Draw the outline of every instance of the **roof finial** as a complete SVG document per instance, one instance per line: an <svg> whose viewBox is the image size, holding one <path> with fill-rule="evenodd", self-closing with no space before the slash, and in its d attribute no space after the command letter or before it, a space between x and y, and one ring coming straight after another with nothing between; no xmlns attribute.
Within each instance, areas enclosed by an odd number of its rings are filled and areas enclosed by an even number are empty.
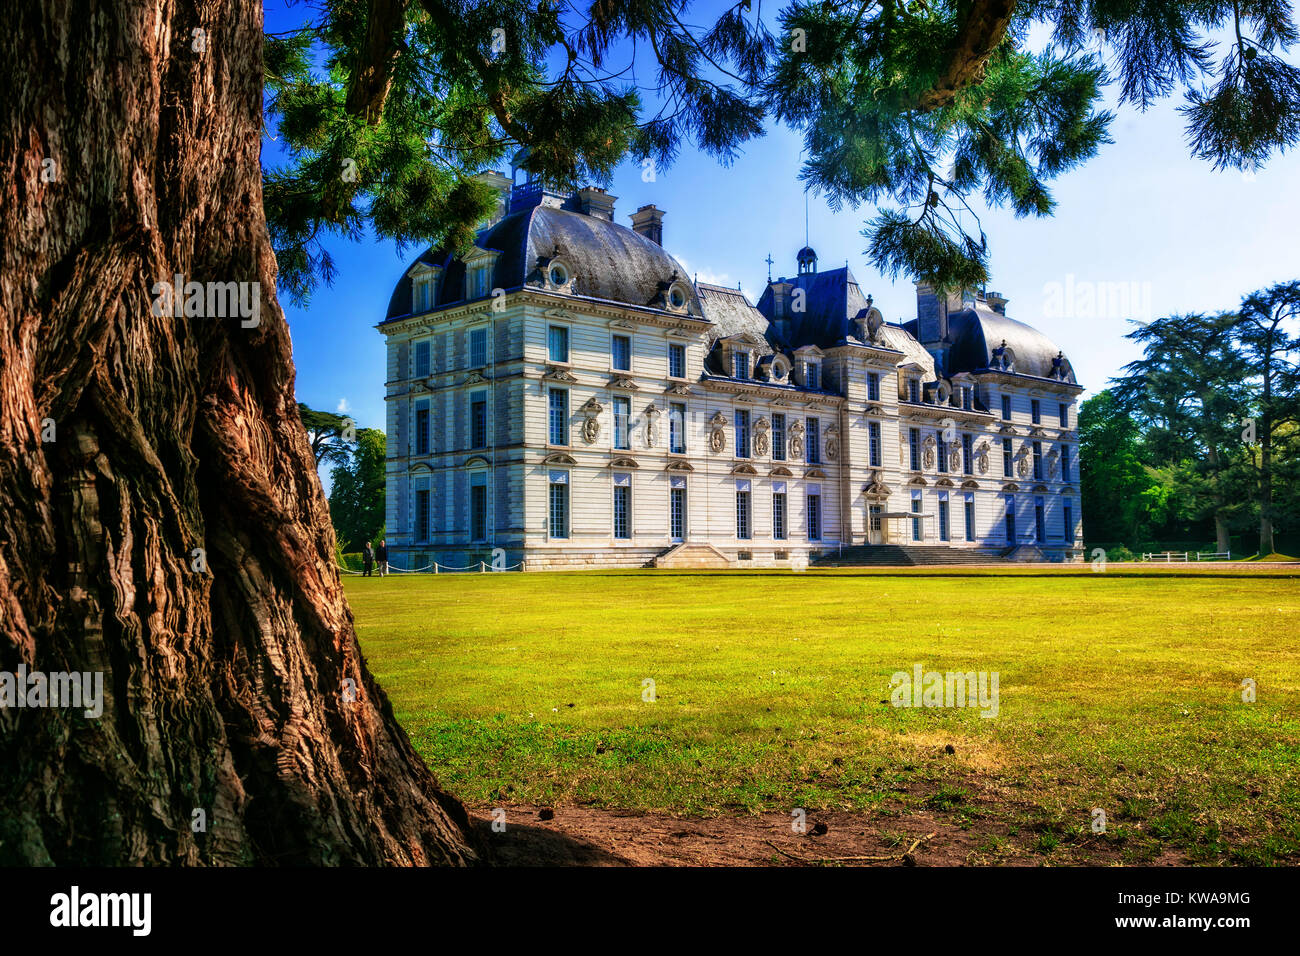
<svg viewBox="0 0 1300 956"><path fill-rule="evenodd" d="M765 260L768 266L767 273L767 280L770 285L772 279L771 270L774 260L773 260L769 250L769 252Z"/></svg>

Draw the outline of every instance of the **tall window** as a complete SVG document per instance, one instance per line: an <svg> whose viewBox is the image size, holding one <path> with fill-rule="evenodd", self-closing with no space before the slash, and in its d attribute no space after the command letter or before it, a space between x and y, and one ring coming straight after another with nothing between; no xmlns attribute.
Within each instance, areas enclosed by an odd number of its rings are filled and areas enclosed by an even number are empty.
<svg viewBox="0 0 1300 956"><path fill-rule="evenodd" d="M749 379L749 353L741 351L734 351L732 354L732 365L733 377L739 379Z"/></svg>
<svg viewBox="0 0 1300 956"><path fill-rule="evenodd" d="M975 506L973 495L968 494L965 499L964 506L965 530L965 539L968 543L976 541L975 530Z"/></svg>
<svg viewBox="0 0 1300 956"><path fill-rule="evenodd" d="M773 520L773 537L777 540L785 540L787 536L787 499L784 481L773 484L772 512Z"/></svg>
<svg viewBox="0 0 1300 956"><path fill-rule="evenodd" d="M743 458L750 458L750 414L748 410L737 410L734 426L735 432L735 456Z"/></svg>
<svg viewBox="0 0 1300 956"><path fill-rule="evenodd" d="M1039 399L1031 399L1031 419L1033 424L1041 424L1041 405Z"/></svg>
<svg viewBox="0 0 1300 956"><path fill-rule="evenodd" d="M614 474L613 501L613 530L615 539L630 539L631 504L630 500L631 486L631 474Z"/></svg>
<svg viewBox="0 0 1300 956"><path fill-rule="evenodd" d="M910 463L911 470L916 471L921 471L921 451L920 430L912 427L909 431L909 441Z"/></svg>
<svg viewBox="0 0 1300 956"><path fill-rule="evenodd" d="M1004 518L1005 532L1005 538L1008 543L1014 543L1016 540L1016 519L1014 495L1005 495L1005 514Z"/></svg>
<svg viewBox="0 0 1300 956"><path fill-rule="evenodd" d="M868 423L869 455L869 460L872 467L881 467L882 458L881 435L881 426L879 422L872 421Z"/></svg>
<svg viewBox="0 0 1300 956"><path fill-rule="evenodd" d="M912 541L922 541L922 536L921 501L919 492L915 492L911 500L911 512L915 516L911 518Z"/></svg>
<svg viewBox="0 0 1300 956"><path fill-rule="evenodd" d="M549 361L559 363L569 363L569 329L564 326L551 325L548 329L548 341Z"/></svg>
<svg viewBox="0 0 1300 956"><path fill-rule="evenodd" d="M948 472L947 453L947 444L944 439L942 431L936 431L936 449L938 472L944 473Z"/></svg>
<svg viewBox="0 0 1300 956"><path fill-rule="evenodd" d="M1011 395L1002 394L1001 397L1001 419L1005 421L1010 421L1012 417L1011 406Z"/></svg>
<svg viewBox="0 0 1300 956"><path fill-rule="evenodd" d="M1032 443L1033 467L1033 476L1035 480L1042 480L1043 476L1043 467L1042 444L1039 440Z"/></svg>
<svg viewBox="0 0 1300 956"><path fill-rule="evenodd" d="M475 392L469 403L469 446L473 449L480 449L487 446L487 392Z"/></svg>
<svg viewBox="0 0 1300 956"><path fill-rule="evenodd" d="M481 368L487 364L487 328L478 328L470 331L469 337L470 341L470 368Z"/></svg>
<svg viewBox="0 0 1300 956"><path fill-rule="evenodd" d="M615 396L613 400L614 424L614 448L619 449L630 449L630 398L623 396Z"/></svg>
<svg viewBox="0 0 1300 956"><path fill-rule="evenodd" d="M946 542L950 540L949 527L949 499L945 496L941 496L938 502L938 513L939 535L940 540Z"/></svg>
<svg viewBox="0 0 1300 956"><path fill-rule="evenodd" d="M919 380L910 376L907 380L907 401L914 403L920 403L920 385Z"/></svg>
<svg viewBox="0 0 1300 956"><path fill-rule="evenodd" d="M480 265L472 268L470 278L470 298L478 298L489 295L492 271L491 265Z"/></svg>
<svg viewBox="0 0 1300 956"><path fill-rule="evenodd" d="M549 442L554 445L569 445L569 436L568 391L564 389L552 388L549 392Z"/></svg>
<svg viewBox="0 0 1300 956"><path fill-rule="evenodd" d="M1064 444L1061 448L1061 459L1062 481L1070 481L1071 458L1070 451L1070 446Z"/></svg>
<svg viewBox="0 0 1300 956"><path fill-rule="evenodd" d="M563 471L551 471L549 477L549 535L553 538L569 538L569 500L568 473Z"/></svg>
<svg viewBox="0 0 1300 956"><path fill-rule="evenodd" d="M772 417L772 456L774 461L786 461L786 421L784 413L775 413Z"/></svg>
<svg viewBox="0 0 1300 956"><path fill-rule="evenodd" d="M746 540L752 537L750 505L750 485L748 481L737 483L736 498L736 534L738 539Z"/></svg>
<svg viewBox="0 0 1300 956"><path fill-rule="evenodd" d="M686 450L685 427L686 407L684 403L671 403L669 412L670 454L684 454Z"/></svg>
<svg viewBox="0 0 1300 956"><path fill-rule="evenodd" d="M427 542L430 537L430 496L430 490L416 490L415 529L416 540L420 542Z"/></svg>
<svg viewBox="0 0 1300 956"><path fill-rule="evenodd" d="M821 541L822 534L821 495L819 490L808 493L806 497L808 540L813 541Z"/></svg>
<svg viewBox="0 0 1300 956"><path fill-rule="evenodd" d="M867 398L868 401L877 402L880 400L880 374L872 372L866 374Z"/></svg>
<svg viewBox="0 0 1300 956"><path fill-rule="evenodd" d="M1072 501L1066 500L1063 504L1063 540L1071 543L1074 539L1074 526Z"/></svg>
<svg viewBox="0 0 1300 956"><path fill-rule="evenodd" d="M1044 499L1040 497L1035 500L1035 525L1036 541L1041 544L1046 542L1045 523L1045 506Z"/></svg>
<svg viewBox="0 0 1300 956"><path fill-rule="evenodd" d="M415 280L415 307L414 312L419 313L424 312L429 310L431 306L431 291L432 285L430 279L426 277Z"/></svg>
<svg viewBox="0 0 1300 956"><path fill-rule="evenodd" d="M471 447L476 449L487 447L487 400L485 392L478 392L473 395L471 403Z"/></svg>
<svg viewBox="0 0 1300 956"><path fill-rule="evenodd" d="M428 401L417 402L415 418L415 443L417 455L427 455L430 450L430 413Z"/></svg>
<svg viewBox="0 0 1300 956"><path fill-rule="evenodd" d="M686 378L686 350L684 345L671 342L668 346L668 373L670 377L679 378Z"/></svg>
<svg viewBox="0 0 1300 956"><path fill-rule="evenodd" d="M613 369L623 371L630 371L631 339L624 335L613 335L611 343L611 364Z"/></svg>
<svg viewBox="0 0 1300 956"><path fill-rule="evenodd" d="M814 389L820 389L820 364L816 362L807 362L805 368L805 383L807 388Z"/></svg>
<svg viewBox="0 0 1300 956"><path fill-rule="evenodd" d="M1059 425L1062 429L1068 427L1068 405L1065 403L1058 403L1058 417Z"/></svg>
<svg viewBox="0 0 1300 956"><path fill-rule="evenodd" d="M973 460L973 437L968 433L962 435L963 473L969 475L974 473Z"/></svg>
<svg viewBox="0 0 1300 956"><path fill-rule="evenodd" d="M485 474L474 474L471 479L470 513L471 535L471 541L483 541L487 540L488 493Z"/></svg>
<svg viewBox="0 0 1300 956"><path fill-rule="evenodd" d="M962 404L963 410L973 410L973 387L965 386L961 388Z"/></svg>
<svg viewBox="0 0 1300 956"><path fill-rule="evenodd" d="M415 348L415 377L428 377L431 373L430 346L430 341L425 341L417 342Z"/></svg>
<svg viewBox="0 0 1300 956"><path fill-rule="evenodd" d="M674 542L684 541L686 522L686 483L684 477L675 476L670 479L670 536Z"/></svg>
<svg viewBox="0 0 1300 956"><path fill-rule="evenodd" d="M1002 441L1002 452L1004 477L1013 477L1013 461L1014 457L1013 452L1012 440L1005 437Z"/></svg>
<svg viewBox="0 0 1300 956"><path fill-rule="evenodd" d="M812 464L820 464L820 443L819 420L811 417L806 419L807 444L806 449L806 462Z"/></svg>

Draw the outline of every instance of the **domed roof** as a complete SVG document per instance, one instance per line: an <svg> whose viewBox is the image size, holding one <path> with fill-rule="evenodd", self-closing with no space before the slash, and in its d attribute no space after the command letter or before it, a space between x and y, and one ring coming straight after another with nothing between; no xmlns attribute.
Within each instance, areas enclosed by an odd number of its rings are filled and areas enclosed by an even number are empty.
<svg viewBox="0 0 1300 956"><path fill-rule="evenodd" d="M966 309L949 315L949 333L952 345L948 353L947 375L1004 367L998 350L1006 347L1009 372L1077 384L1072 367L1059 348L1045 335L1033 327L1000 314L982 310ZM1063 375L1057 375L1058 366Z"/></svg>
<svg viewBox="0 0 1300 956"><path fill-rule="evenodd" d="M670 281L678 281L687 298L686 311L697 318L702 315L699 300L683 267L660 245L621 225L595 216L546 205L536 205L508 216L478 236L477 246L498 252L492 286L511 291L529 284L542 285L540 265L554 256L567 266L575 295L635 306L655 307ZM464 300L464 262L446 251L430 249L414 260L445 268L434 309ZM405 272L391 295L386 321L411 313L411 280Z"/></svg>
<svg viewBox="0 0 1300 956"><path fill-rule="evenodd" d="M806 261L817 260L817 253L809 246L804 246L797 254L797 262L801 263Z"/></svg>

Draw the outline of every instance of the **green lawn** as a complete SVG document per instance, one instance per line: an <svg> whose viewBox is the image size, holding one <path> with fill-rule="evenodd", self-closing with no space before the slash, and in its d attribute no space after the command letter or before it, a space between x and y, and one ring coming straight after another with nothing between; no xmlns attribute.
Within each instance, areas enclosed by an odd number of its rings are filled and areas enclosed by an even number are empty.
<svg viewBox="0 0 1300 956"><path fill-rule="evenodd" d="M475 574L347 579L364 654L417 748L450 791L472 804L568 802L695 814L822 809L943 812L963 826L997 823L1007 834L1032 834L1039 852L1092 841L1091 808L1107 812L1106 844L1124 861L1142 862L1170 850L1191 861L1300 862L1300 572L1190 572L1127 568L1092 574L1085 565L1072 573L938 569L909 572ZM920 663L928 670L998 672L1000 713L990 720L971 708L895 708L888 703L891 675ZM1242 681L1257 685L1257 701L1243 702ZM642 700L646 679L654 680L656 701Z"/></svg>

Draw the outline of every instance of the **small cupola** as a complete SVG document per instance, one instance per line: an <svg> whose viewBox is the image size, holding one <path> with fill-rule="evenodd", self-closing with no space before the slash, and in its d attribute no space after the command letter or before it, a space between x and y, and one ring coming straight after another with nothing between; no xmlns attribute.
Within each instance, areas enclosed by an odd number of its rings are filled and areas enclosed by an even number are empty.
<svg viewBox="0 0 1300 956"><path fill-rule="evenodd" d="M817 254L810 246L806 246L797 253L797 270L799 275L815 273L817 270Z"/></svg>

